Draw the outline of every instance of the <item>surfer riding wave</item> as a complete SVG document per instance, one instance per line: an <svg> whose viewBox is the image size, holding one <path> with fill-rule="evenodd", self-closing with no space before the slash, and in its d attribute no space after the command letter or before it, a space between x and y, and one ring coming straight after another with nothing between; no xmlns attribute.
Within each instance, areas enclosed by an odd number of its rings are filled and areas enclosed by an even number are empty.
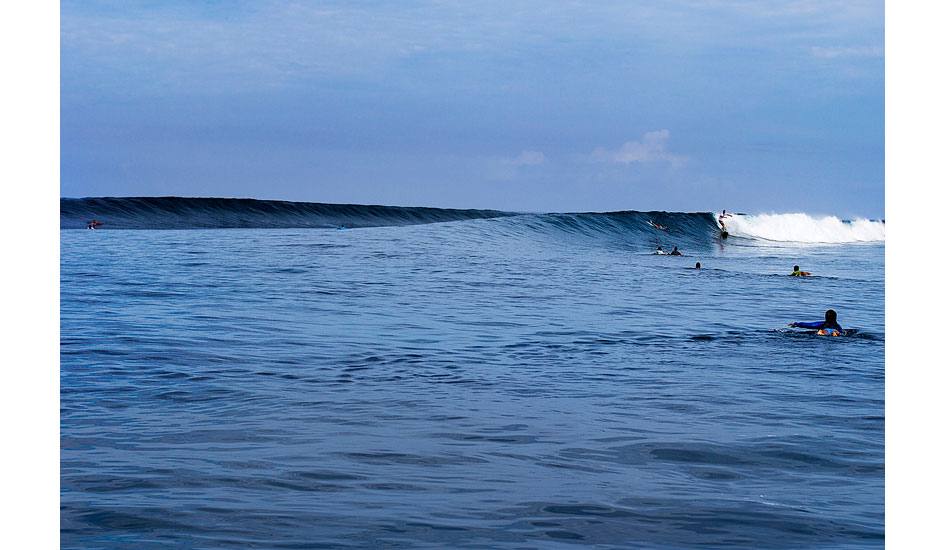
<svg viewBox="0 0 950 550"><path fill-rule="evenodd" d="M724 222L727 217L732 217L732 215L726 213L726 209L725 211L724 209L720 215L719 214L718 221L721 227L723 233L727 233L726 227Z"/></svg>

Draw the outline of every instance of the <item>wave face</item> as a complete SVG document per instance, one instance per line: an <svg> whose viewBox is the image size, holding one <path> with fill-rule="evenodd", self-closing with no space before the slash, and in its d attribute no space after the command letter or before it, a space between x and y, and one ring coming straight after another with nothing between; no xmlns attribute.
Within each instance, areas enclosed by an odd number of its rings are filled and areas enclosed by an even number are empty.
<svg viewBox="0 0 950 550"><path fill-rule="evenodd" d="M569 213L525 214L515 217L491 220L491 233L518 234L537 233L560 240L570 240L585 239L611 245L661 246L668 251L675 245L693 249L712 246L720 234L717 222L710 212L660 212L618 211L599 213ZM666 228L662 230L650 224L655 223Z"/></svg>
<svg viewBox="0 0 950 550"><path fill-rule="evenodd" d="M223 198L135 197L108 198L60 198L61 229L84 228L94 219L103 222L102 229L192 229L215 228L311 228L361 227L407 225L498 217L514 214L491 210L465 210L417 207L311 203L267 200Z"/></svg>
<svg viewBox="0 0 950 550"><path fill-rule="evenodd" d="M885 238L885 225L883 221L863 219L843 221L833 216L816 217L801 213L784 214L736 215L726 219L726 226L732 236L771 241L813 243L883 242Z"/></svg>

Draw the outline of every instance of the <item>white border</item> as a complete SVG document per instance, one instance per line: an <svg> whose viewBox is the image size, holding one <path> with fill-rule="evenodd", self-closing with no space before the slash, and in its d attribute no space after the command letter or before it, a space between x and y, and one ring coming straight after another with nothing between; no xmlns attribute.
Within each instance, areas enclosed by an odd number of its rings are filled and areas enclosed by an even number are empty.
<svg viewBox="0 0 950 550"><path fill-rule="evenodd" d="M925 548L942 539L947 486L946 445L947 396L946 354L941 345L945 337L941 322L948 302L946 248L950 182L947 169L950 88L948 84L946 52L950 50L946 34L947 7L941 3L893 2L887 3L885 56L886 76L886 323L886 541L891 548Z"/></svg>
<svg viewBox="0 0 950 550"><path fill-rule="evenodd" d="M0 56L5 82L2 94L2 165L3 222L2 253L3 267L2 364L3 472L5 480L3 504L4 540L6 547L53 548L59 547L59 84L59 2L30 3L8 3L0 12Z"/></svg>

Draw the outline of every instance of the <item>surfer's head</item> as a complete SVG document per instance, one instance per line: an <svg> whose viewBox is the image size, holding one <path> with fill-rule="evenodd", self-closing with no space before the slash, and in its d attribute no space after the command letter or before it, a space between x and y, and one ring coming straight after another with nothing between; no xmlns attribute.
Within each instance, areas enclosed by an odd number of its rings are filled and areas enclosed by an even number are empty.
<svg viewBox="0 0 950 550"><path fill-rule="evenodd" d="M696 262L695 267L696 269L700 269L701 267L701 266L700 262Z"/></svg>
<svg viewBox="0 0 950 550"><path fill-rule="evenodd" d="M825 321L831 323L836 323L836 311L832 309L830 309L826 311L825 316Z"/></svg>
<svg viewBox="0 0 950 550"><path fill-rule="evenodd" d="M796 265L793 267L793 271L800 271L800 267L797 265Z"/></svg>

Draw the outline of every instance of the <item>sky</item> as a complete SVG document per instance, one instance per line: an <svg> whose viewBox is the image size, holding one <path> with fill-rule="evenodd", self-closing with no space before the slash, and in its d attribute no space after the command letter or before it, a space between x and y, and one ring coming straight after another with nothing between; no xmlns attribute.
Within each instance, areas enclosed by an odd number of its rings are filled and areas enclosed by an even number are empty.
<svg viewBox="0 0 950 550"><path fill-rule="evenodd" d="M62 0L60 11L60 196L217 196L319 202L496 209L534 212L643 210L811 213L884 219L884 1L808 1L685 0L596 2L507 1L453 2L428 1L368 2Z"/></svg>

